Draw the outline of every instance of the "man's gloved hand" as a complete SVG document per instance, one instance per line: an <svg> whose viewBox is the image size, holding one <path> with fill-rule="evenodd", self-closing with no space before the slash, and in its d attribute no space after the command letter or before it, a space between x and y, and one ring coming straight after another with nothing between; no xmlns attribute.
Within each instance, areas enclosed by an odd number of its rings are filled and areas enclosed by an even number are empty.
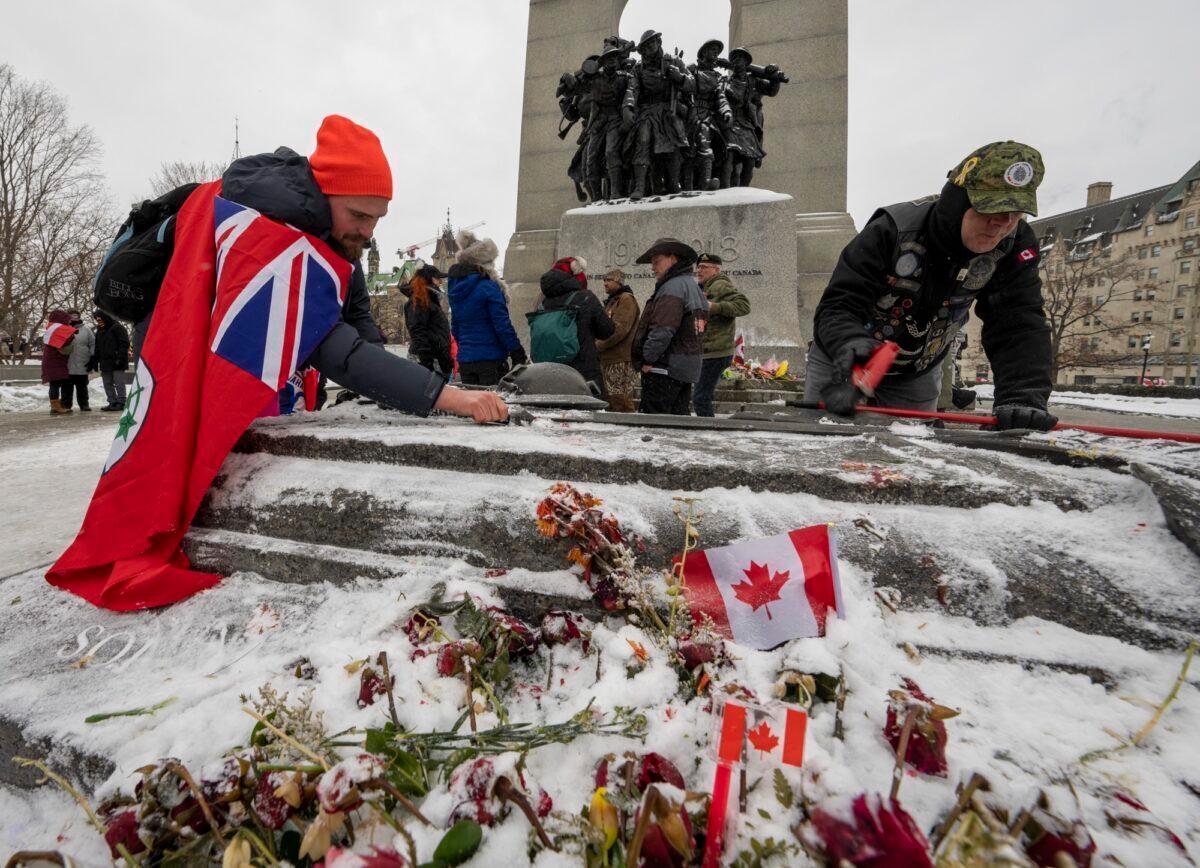
<svg viewBox="0 0 1200 868"><path fill-rule="evenodd" d="M834 352L832 360L835 371L831 382L835 384L850 381L856 364L862 364L869 360L876 349L881 346L881 342L869 337L859 337L848 340Z"/></svg>
<svg viewBox="0 0 1200 868"><path fill-rule="evenodd" d="M1025 429L1040 431L1051 431L1059 421L1057 417L1044 410L1034 407L1022 405L1003 405L994 408L993 412L997 421L996 430Z"/></svg>
<svg viewBox="0 0 1200 868"><path fill-rule="evenodd" d="M837 415L852 417L855 412L855 407L865 396L848 380L844 382L829 384L821 393L821 397L825 405L826 410Z"/></svg>
<svg viewBox="0 0 1200 868"><path fill-rule="evenodd" d="M512 368L529 363L526 352L522 346L519 346L511 352L510 351L508 358Z"/></svg>

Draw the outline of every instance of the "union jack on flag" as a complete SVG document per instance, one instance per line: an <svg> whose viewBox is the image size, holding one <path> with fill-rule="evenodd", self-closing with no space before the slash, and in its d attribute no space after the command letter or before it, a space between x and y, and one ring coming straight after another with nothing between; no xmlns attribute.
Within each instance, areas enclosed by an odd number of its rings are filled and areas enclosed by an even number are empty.
<svg viewBox="0 0 1200 868"><path fill-rule="evenodd" d="M337 255L314 237L266 218L258 212L216 196L214 200L214 238L216 246L216 295L210 334L210 351L259 379L273 390L280 390L326 335L339 316L348 286L330 260Z"/></svg>

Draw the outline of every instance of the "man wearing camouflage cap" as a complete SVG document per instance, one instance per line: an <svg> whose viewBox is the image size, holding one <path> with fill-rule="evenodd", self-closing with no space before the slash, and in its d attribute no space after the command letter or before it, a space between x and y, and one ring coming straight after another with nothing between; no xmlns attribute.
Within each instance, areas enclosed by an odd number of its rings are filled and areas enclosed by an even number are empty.
<svg viewBox="0 0 1200 868"><path fill-rule="evenodd" d="M1051 350L1049 328L1043 311L1037 237L1022 217L1037 214L1036 191L1045 170L1037 149L1007 140L977 149L950 171L940 195L880 208L860 233L844 248L814 316L815 340L807 361L805 400L823 400L830 411L848 416L864 397L850 382L853 367L866 361L882 341L894 341L901 347L896 362L872 400L877 405L920 410L935 410L941 383L941 363L973 306L982 323L982 343L995 375L994 411L1000 428L1050 429L1058 420L1045 410L1051 389Z"/></svg>

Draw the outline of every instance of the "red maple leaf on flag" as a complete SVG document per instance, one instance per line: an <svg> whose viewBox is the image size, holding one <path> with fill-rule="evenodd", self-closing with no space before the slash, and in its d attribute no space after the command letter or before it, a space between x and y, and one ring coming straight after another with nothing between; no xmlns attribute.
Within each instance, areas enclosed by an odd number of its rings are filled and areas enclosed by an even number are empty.
<svg viewBox="0 0 1200 868"><path fill-rule="evenodd" d="M772 731L767 721L764 720L756 727L748 731L748 740L753 747L761 752L768 753L772 752L779 744L779 739Z"/></svg>
<svg viewBox="0 0 1200 868"><path fill-rule="evenodd" d="M748 580L734 584L732 588L737 599L750 606L756 612L759 607L765 607L771 602L779 600L782 587L789 581L791 571L777 572L772 577L767 564L759 565L752 560L750 569L743 571ZM767 607L766 610L769 621L773 617Z"/></svg>

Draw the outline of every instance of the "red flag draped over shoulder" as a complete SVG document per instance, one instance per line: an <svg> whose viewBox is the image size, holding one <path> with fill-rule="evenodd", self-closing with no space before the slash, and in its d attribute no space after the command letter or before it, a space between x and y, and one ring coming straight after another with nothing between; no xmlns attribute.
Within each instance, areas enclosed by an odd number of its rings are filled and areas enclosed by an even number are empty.
<svg viewBox="0 0 1200 868"><path fill-rule="evenodd" d="M203 185L190 196L177 217L175 249L156 304L151 325L108 459L77 537L45 577L51 583L110 610L132 610L169 604L218 583L221 576L193 570L179 546L210 484L235 442L338 321L352 266L317 239L219 197L220 181Z"/></svg>

